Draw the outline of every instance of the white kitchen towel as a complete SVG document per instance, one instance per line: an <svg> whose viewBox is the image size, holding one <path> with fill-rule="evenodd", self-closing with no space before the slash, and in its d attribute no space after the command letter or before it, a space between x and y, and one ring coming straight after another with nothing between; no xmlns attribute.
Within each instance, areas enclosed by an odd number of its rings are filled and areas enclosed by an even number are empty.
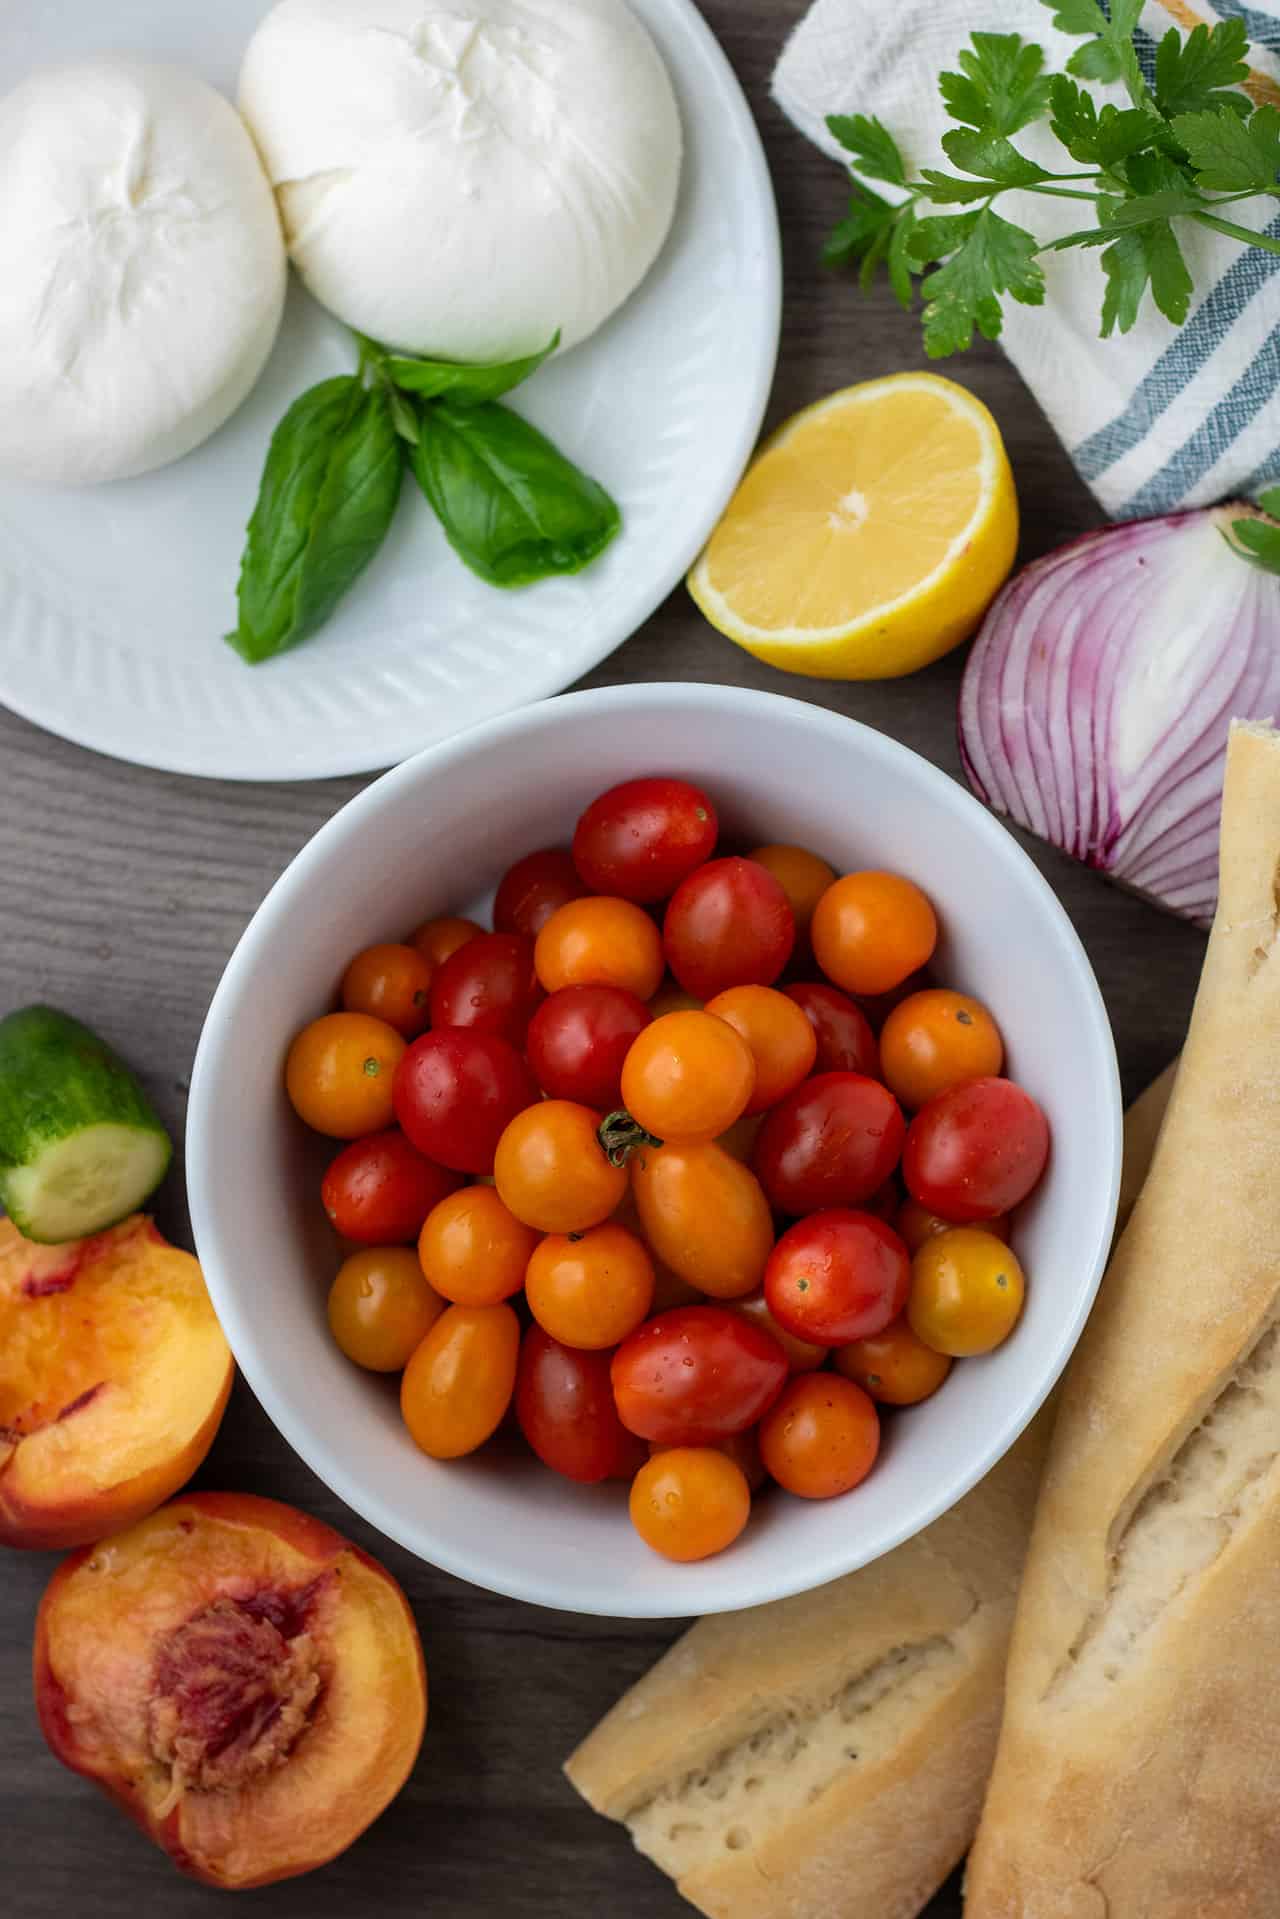
<svg viewBox="0 0 1280 1919"><path fill-rule="evenodd" d="M1101 340L1098 335L1104 280L1094 248L1041 255L1047 286L1045 305L1030 309L1005 300L1002 344L1061 437L1082 476L1110 516L1129 519L1256 493L1280 480L1280 256L1225 239L1184 219L1178 232L1195 284L1192 310L1181 328L1159 315L1148 295L1133 331ZM910 169L946 163L938 140L949 125L936 85L974 29L1016 33L1045 47L1047 71L1060 72L1081 41L1059 33L1038 0L815 0L786 46L774 74L774 96L795 125L832 155L848 161L824 124L827 114L859 112L877 115L899 142ZM1280 79L1280 0L1179 0L1146 6L1138 38L1139 58L1149 63L1158 37L1175 23L1185 31L1200 19L1241 18L1252 43L1251 65L1264 82ZM1047 241L1080 224L1078 207L1041 196L1007 194L1000 209ZM1280 238L1276 201L1261 197L1231 207L1232 219ZM1045 128L1031 127L1016 142L1043 165L1062 155ZM940 363L940 370L963 376L963 355Z"/></svg>

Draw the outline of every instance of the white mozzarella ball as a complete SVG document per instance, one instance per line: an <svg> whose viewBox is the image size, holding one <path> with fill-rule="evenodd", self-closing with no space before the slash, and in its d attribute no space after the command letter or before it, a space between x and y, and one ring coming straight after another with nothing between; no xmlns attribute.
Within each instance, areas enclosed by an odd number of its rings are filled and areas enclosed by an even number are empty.
<svg viewBox="0 0 1280 1919"><path fill-rule="evenodd" d="M588 337L632 293L656 258L674 214L681 159L680 119L666 69L648 33L621 0L282 0L263 20L244 57L238 98L277 193L292 258L315 297L346 323L388 345L454 360L501 360L537 350L559 329L564 347Z"/></svg>
<svg viewBox="0 0 1280 1919"><path fill-rule="evenodd" d="M249 134L231 104L197 77L172 66L106 55L33 74L0 102L0 179L4 182L0 242L0 468L41 484L83 485L139 474L182 456L216 430L245 398L264 366L279 327L288 265L273 197Z"/></svg>

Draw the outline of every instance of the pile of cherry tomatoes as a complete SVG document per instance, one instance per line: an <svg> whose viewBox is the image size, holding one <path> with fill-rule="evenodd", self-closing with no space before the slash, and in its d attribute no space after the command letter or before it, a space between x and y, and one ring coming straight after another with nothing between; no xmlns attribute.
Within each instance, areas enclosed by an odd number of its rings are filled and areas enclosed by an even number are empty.
<svg viewBox="0 0 1280 1919"><path fill-rule="evenodd" d="M1002 1074L1003 1042L989 1011L969 996L926 984L938 930L930 901L909 879L877 870L838 875L811 851L777 844L743 857L717 857L718 818L708 795L683 780L648 777L610 789L579 820L571 847L532 852L503 877L489 931L458 917L431 919L402 944L376 944L353 958L341 983L342 1008L307 1025L288 1052L286 1087L299 1116L321 1133L348 1141L323 1178L323 1207L349 1251L329 1294L329 1324L342 1351L365 1368L401 1374L401 1412L417 1446L437 1460L473 1453L512 1415L540 1461L576 1482L629 1479L631 1518L648 1545L677 1560L699 1559L732 1543L766 1482L811 1499L848 1492L873 1468L881 1440L881 1408L915 1405L940 1387L955 1359L989 1351L1011 1333L1023 1305L1024 1274L1008 1243L1008 1216L1043 1174L1049 1131L1038 1105Z"/></svg>

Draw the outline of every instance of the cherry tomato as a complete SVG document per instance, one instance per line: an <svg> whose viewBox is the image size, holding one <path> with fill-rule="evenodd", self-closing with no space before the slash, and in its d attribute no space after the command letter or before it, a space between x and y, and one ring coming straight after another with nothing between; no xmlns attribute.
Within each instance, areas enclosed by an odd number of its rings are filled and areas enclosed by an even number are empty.
<svg viewBox="0 0 1280 1919"><path fill-rule="evenodd" d="M900 1206L893 1224L913 1255L930 1238L951 1229L954 1223L930 1211L913 1198L907 1197ZM1007 1242L1011 1236L1008 1217L998 1216L982 1222L983 1230Z"/></svg>
<svg viewBox="0 0 1280 1919"><path fill-rule="evenodd" d="M723 1453L737 1464L742 1471L753 1494L764 1486L768 1477L761 1460L758 1441L754 1429L747 1429L740 1433L727 1436L714 1442L714 1449ZM673 1449L656 1442L649 1442L647 1456L652 1457Z"/></svg>
<svg viewBox="0 0 1280 1919"><path fill-rule="evenodd" d="M874 1079L880 1076L879 1057L876 1039L865 1013L846 995L826 983L802 982L785 988L786 995L802 1008L814 1029L816 1044L815 1070L819 1073L838 1071L855 1072Z"/></svg>
<svg viewBox="0 0 1280 1919"><path fill-rule="evenodd" d="M612 985L570 986L552 994L537 1009L528 1027L527 1046L529 1060L541 1088L553 1098L570 1099L608 1112L620 1103L622 1066L633 1041L650 1022L650 1011L634 994Z"/></svg>
<svg viewBox="0 0 1280 1919"><path fill-rule="evenodd" d="M516 1217L543 1233L582 1233L611 1216L627 1189L626 1169L610 1163L597 1138L600 1114L575 1102L546 1100L515 1116L500 1138L494 1160L494 1175L498 1193Z"/></svg>
<svg viewBox="0 0 1280 1919"><path fill-rule="evenodd" d="M797 1338L783 1327L771 1312L763 1288L733 1303L731 1308L769 1332L783 1350L790 1372L815 1371L824 1364L828 1356L828 1347Z"/></svg>
<svg viewBox="0 0 1280 1919"><path fill-rule="evenodd" d="M1020 1263L1006 1243L975 1227L958 1227L928 1240L914 1257L907 1313L911 1329L926 1346L952 1357L967 1357L991 1351L1008 1337L1020 1317L1025 1297L1025 1277Z"/></svg>
<svg viewBox="0 0 1280 1919"><path fill-rule="evenodd" d="M463 945L482 934L484 930L478 923L468 919L456 917L444 917L426 921L416 929L410 937L409 944L425 958L434 970Z"/></svg>
<svg viewBox="0 0 1280 1919"><path fill-rule="evenodd" d="M641 904L651 904L668 897L688 874L709 859L716 843L718 827L715 810L704 792L681 779L645 778L621 783L597 798L579 818L573 841L573 857L578 871L592 892L620 897Z"/></svg>
<svg viewBox="0 0 1280 1919"><path fill-rule="evenodd" d="M755 1066L750 1048L734 1027L706 1011L671 1012L650 1023L632 1044L624 1065L621 1085L623 1105L642 1128L659 1139L685 1141L713 1138L731 1126L746 1110L755 1084Z"/></svg>
<svg viewBox="0 0 1280 1919"><path fill-rule="evenodd" d="M410 1359L401 1382L401 1411L412 1438L422 1451L437 1459L452 1459L472 1452L493 1434L504 1417L513 1395L520 1339L519 1321L509 1304L474 1307L452 1304L439 1317Z"/></svg>
<svg viewBox="0 0 1280 1919"><path fill-rule="evenodd" d="M430 1210L461 1184L459 1176L421 1154L400 1131L395 1128L357 1140L343 1149L331 1163L322 1181L321 1194L324 1209L336 1232L344 1239L360 1245L404 1244L415 1239Z"/></svg>
<svg viewBox="0 0 1280 1919"><path fill-rule="evenodd" d="M809 1216L788 1230L776 1244L765 1271L764 1293L773 1317L793 1336L831 1347L879 1332L903 1311L911 1282L911 1260L904 1243L889 1225L865 1212L835 1208Z"/></svg>
<svg viewBox="0 0 1280 1919"><path fill-rule="evenodd" d="M514 1217L492 1186L474 1184L454 1193L433 1208L422 1228L416 1252L424 1274L436 1292L451 1302L468 1305L494 1305L516 1294L524 1283L525 1270L538 1243L538 1234Z"/></svg>
<svg viewBox="0 0 1280 1919"><path fill-rule="evenodd" d="M787 1376L786 1358L777 1342L759 1327L722 1306L698 1305L674 1309L641 1325L614 1353L611 1372L615 1401L624 1426L642 1437L676 1446L705 1445L754 1425L776 1398Z"/></svg>
<svg viewBox="0 0 1280 1919"><path fill-rule="evenodd" d="M893 1097L881 1083L854 1073L825 1073L803 1083L766 1116L751 1163L771 1204L779 1211L799 1216L833 1206L856 1206L876 1192L894 1171L902 1146L906 1123Z"/></svg>
<svg viewBox="0 0 1280 1919"><path fill-rule="evenodd" d="M496 1033L518 1048L523 1047L530 1018L543 997L534 968L534 941L526 934L494 933L481 935L467 942L437 968L430 987L430 1016L432 1029L459 1028Z"/></svg>
<svg viewBox="0 0 1280 1919"><path fill-rule="evenodd" d="M937 923L930 901L914 883L896 874L874 871L846 875L829 888L817 905L811 927L812 946L820 968L836 985L851 993L877 995L891 990L930 959L937 941Z"/></svg>
<svg viewBox="0 0 1280 1919"><path fill-rule="evenodd" d="M1003 1046L999 1030L987 1009L979 1002L961 993L931 988L911 995L891 1011L880 1033L880 1055L884 1080L904 1106L916 1110L944 1091L965 1081L999 1074L1003 1063Z"/></svg>
<svg viewBox="0 0 1280 1919"><path fill-rule="evenodd" d="M384 1247L359 1251L344 1261L330 1289L327 1311L331 1333L342 1352L355 1363L374 1372L401 1371L446 1307L429 1286L410 1247Z"/></svg>
<svg viewBox="0 0 1280 1919"><path fill-rule="evenodd" d="M651 1310L654 1291L654 1266L642 1241L624 1227L608 1221L581 1234L547 1236L530 1255L525 1282L528 1305L536 1321L551 1337L575 1349L602 1350L616 1346L640 1325Z"/></svg>
<svg viewBox="0 0 1280 1919"><path fill-rule="evenodd" d="M685 1563L702 1559L724 1550L740 1535L750 1515L751 1496L748 1482L740 1466L715 1447L677 1447L655 1454L635 1475L628 1501L633 1526L647 1545L666 1558Z"/></svg>
<svg viewBox="0 0 1280 1919"><path fill-rule="evenodd" d="M750 1115L761 1114L795 1088L813 1070L817 1049L816 1033L803 1009L785 994L765 986L745 985L728 989L708 1002L705 1011L732 1026L751 1051L755 1067L754 1089L744 1111Z"/></svg>
<svg viewBox="0 0 1280 1919"><path fill-rule="evenodd" d="M901 1203L901 1194L896 1180L892 1177L866 1200L862 1204L860 1209L892 1226L896 1226Z"/></svg>
<svg viewBox="0 0 1280 1919"><path fill-rule="evenodd" d="M959 1225L980 1222L1007 1213L1027 1196L1042 1175L1049 1150L1048 1125L1042 1110L1026 1092L1006 1079L988 1077L954 1087L928 1103L911 1122L903 1150L902 1173L910 1195L928 1209Z"/></svg>
<svg viewBox="0 0 1280 1919"><path fill-rule="evenodd" d="M899 1317L879 1333L839 1348L832 1357L837 1372L861 1385L876 1402L898 1406L915 1405L933 1394L948 1376L952 1360L923 1344L912 1331L906 1317Z"/></svg>
<svg viewBox="0 0 1280 1919"><path fill-rule="evenodd" d="M395 1116L413 1144L440 1163L465 1173L486 1174L492 1170L497 1143L510 1120L537 1100L537 1089L523 1059L507 1041L494 1034L451 1028L425 1035L410 1046L395 1077Z"/></svg>
<svg viewBox="0 0 1280 1919"><path fill-rule="evenodd" d="M547 920L536 938L535 961L539 980L549 994L577 985L607 985L621 988L645 1002L657 991L663 972L662 942L656 926L642 908L620 898L591 896L567 903Z"/></svg>
<svg viewBox="0 0 1280 1919"><path fill-rule="evenodd" d="M838 1375L825 1372L800 1375L792 1379L761 1425L759 1435L762 1459L768 1472L788 1491L805 1498L828 1498L849 1491L864 1479L874 1465L880 1442L880 1422L874 1403L860 1386Z"/></svg>
<svg viewBox="0 0 1280 1919"><path fill-rule="evenodd" d="M667 975L657 993L648 1002L649 1015L655 1019L669 1012L685 1010L702 1010L705 1002L685 990Z"/></svg>
<svg viewBox="0 0 1280 1919"><path fill-rule="evenodd" d="M583 886L569 850L563 848L550 848L531 853L515 863L504 876L495 894L493 918L495 931L535 937L545 923L559 907L583 895L587 889Z"/></svg>
<svg viewBox="0 0 1280 1919"><path fill-rule="evenodd" d="M785 967L795 941L795 921L784 890L771 873L751 860L725 857L702 866L680 884L670 902L664 919L663 940L668 966L682 987L704 1000L737 984L771 985Z"/></svg>
<svg viewBox="0 0 1280 1919"><path fill-rule="evenodd" d="M352 960L343 977L341 995L344 1009L382 1019L408 1041L426 1029L429 1017L429 992L432 976L431 963L412 946L386 943L367 947Z"/></svg>
<svg viewBox="0 0 1280 1919"><path fill-rule="evenodd" d="M301 1030L288 1051L285 1073L287 1092L297 1114L316 1131L338 1139L354 1139L389 1127L393 1119L392 1084L405 1050L405 1041L388 1023L361 1013L344 1012L322 1016Z"/></svg>
<svg viewBox="0 0 1280 1919"><path fill-rule="evenodd" d="M836 879L835 870L812 852L795 845L777 844L757 848L749 857L761 865L779 881L792 908L798 936L807 934L817 902Z"/></svg>
<svg viewBox="0 0 1280 1919"><path fill-rule="evenodd" d="M722 1300L744 1296L760 1286L775 1236L767 1198L753 1173L712 1141L641 1149L631 1160L631 1184L645 1237L658 1261L702 1293Z"/></svg>
<svg viewBox="0 0 1280 1919"><path fill-rule="evenodd" d="M578 1483L595 1483L607 1478L631 1476L643 1462L642 1443L622 1426L613 1398L609 1362L606 1354L570 1349L535 1325L525 1334L520 1353L515 1396L515 1413L526 1440L544 1465Z"/></svg>
<svg viewBox="0 0 1280 1919"><path fill-rule="evenodd" d="M725 1152L749 1167L757 1138L763 1122L763 1114L744 1114L726 1132L719 1136L716 1142Z"/></svg>

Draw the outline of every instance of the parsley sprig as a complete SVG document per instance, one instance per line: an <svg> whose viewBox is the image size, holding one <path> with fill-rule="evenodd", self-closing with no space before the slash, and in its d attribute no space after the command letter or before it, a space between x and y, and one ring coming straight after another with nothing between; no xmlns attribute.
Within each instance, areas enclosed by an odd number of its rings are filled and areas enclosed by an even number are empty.
<svg viewBox="0 0 1280 1919"><path fill-rule="evenodd" d="M1042 0L1063 32L1084 37L1063 75L1045 74L1043 49L1018 35L977 32L938 85L948 114L957 124L941 138L952 171L926 166L914 180L890 131L876 118L860 114L830 116L826 124L852 158L853 186L849 211L828 239L824 257L830 265L856 265L865 288L883 263L898 301L911 308L914 273L922 272L924 345L930 357L943 358L1002 332L1004 298L1035 307L1046 298L1041 253L1098 246L1106 281L1100 328L1103 337L1132 328L1147 292L1172 323L1185 321L1194 287L1174 223L1186 219L1279 255L1280 241L1223 217L1222 209L1262 194L1280 198L1280 108L1253 105L1239 87L1248 74L1246 32L1239 18L1197 28L1185 39L1172 28L1158 45L1152 84L1142 74L1133 37L1143 0L1111 0L1109 13L1095 0ZM995 202L1010 189L1080 202L1092 208L1092 223L1048 243L996 213ZM1051 171L1021 153L1012 136L1044 120L1073 166ZM1086 81L1122 84L1130 105L1097 104ZM864 184L870 178L900 190L892 202Z"/></svg>

